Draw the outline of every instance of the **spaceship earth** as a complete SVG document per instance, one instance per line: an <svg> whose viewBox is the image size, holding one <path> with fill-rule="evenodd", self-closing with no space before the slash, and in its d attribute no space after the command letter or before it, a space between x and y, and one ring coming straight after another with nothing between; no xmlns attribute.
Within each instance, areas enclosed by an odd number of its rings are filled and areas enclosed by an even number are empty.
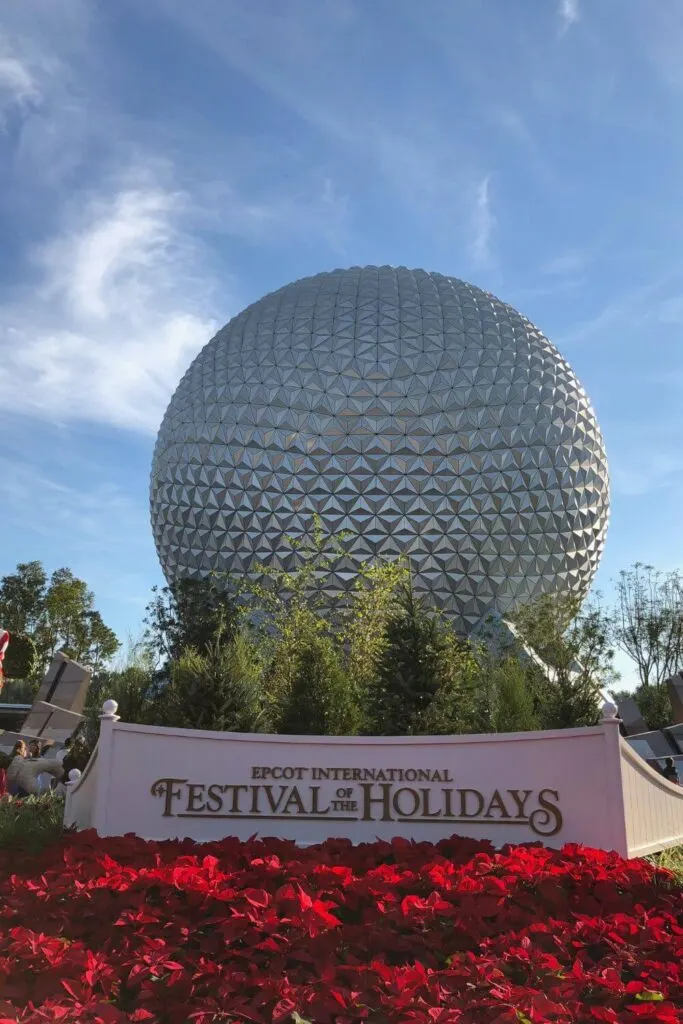
<svg viewBox="0 0 683 1024"><path fill-rule="evenodd" d="M325 533L345 536L345 554L325 579L325 597L332 609L351 588L361 561L409 557L416 591L450 615L459 631L470 632L487 614L505 614L524 602L550 592L585 594L597 568L605 540L609 506L607 462L601 434L589 400L573 372L549 340L523 316L493 296L458 279L424 271L385 266L342 269L302 279L268 295L238 314L204 347L183 377L163 419L154 452L151 483L151 521L160 561L168 581L218 572L234 577L257 574L257 562L292 569L298 560L290 539L310 536L313 514L319 514Z"/></svg>

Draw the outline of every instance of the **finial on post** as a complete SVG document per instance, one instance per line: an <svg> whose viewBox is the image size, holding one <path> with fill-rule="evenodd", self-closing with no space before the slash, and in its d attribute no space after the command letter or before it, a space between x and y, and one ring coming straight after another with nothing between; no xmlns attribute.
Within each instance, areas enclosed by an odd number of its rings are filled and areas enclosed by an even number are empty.
<svg viewBox="0 0 683 1024"><path fill-rule="evenodd" d="M620 724L620 719L618 713L618 707L613 703L608 701L603 704L601 712L601 724Z"/></svg>
<svg viewBox="0 0 683 1024"><path fill-rule="evenodd" d="M65 784L68 786L74 786L80 781L82 772L76 768L72 768L69 772L68 778Z"/></svg>
<svg viewBox="0 0 683 1024"><path fill-rule="evenodd" d="M117 713L118 709L118 705L116 701L108 698L102 705L102 712L100 716L100 720L114 721L118 721L119 717Z"/></svg>

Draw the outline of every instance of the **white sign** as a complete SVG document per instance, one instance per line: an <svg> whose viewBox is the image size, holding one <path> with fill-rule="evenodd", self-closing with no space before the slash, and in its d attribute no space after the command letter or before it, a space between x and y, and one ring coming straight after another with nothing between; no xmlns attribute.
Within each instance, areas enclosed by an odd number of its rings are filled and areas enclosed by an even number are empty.
<svg viewBox="0 0 683 1024"><path fill-rule="evenodd" d="M68 788L67 821L86 827L93 825L102 836L133 832L150 839L190 837L202 842L232 835L239 838L277 836L309 844L341 836L361 843L401 836L420 841L433 841L456 834L491 840L495 844L541 841L554 847L573 842L623 851L626 846L621 780L619 728L613 719L594 728L528 733L452 737L367 738L266 736L157 728L120 723L110 708L103 717L99 749L81 781Z"/></svg>

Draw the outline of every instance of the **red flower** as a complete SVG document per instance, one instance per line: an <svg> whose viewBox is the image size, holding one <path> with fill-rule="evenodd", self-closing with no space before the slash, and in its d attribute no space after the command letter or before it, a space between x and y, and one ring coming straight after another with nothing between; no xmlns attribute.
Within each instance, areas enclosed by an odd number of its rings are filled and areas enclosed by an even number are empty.
<svg viewBox="0 0 683 1024"><path fill-rule="evenodd" d="M364 1020L421 1024L530 1024L584 1022L675 1024L683 998L681 895L668 874L643 861L625 861L613 854L572 846L560 852L535 845L494 849L487 843L455 838L433 845L399 840L357 846L340 839L302 850L286 840L226 841L198 846L185 842L146 843L131 836L101 841L92 833L79 833L21 863L8 851L0 852L0 1023L33 1024L56 1020L68 1024L211 1024L220 1019L243 1022L314 1021L318 1024L355 1024Z"/></svg>

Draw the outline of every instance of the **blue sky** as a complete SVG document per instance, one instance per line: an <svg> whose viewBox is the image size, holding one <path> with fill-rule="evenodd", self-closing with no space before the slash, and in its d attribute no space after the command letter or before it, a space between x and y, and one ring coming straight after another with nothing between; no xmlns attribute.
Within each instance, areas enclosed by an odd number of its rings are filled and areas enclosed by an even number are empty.
<svg viewBox="0 0 683 1024"><path fill-rule="evenodd" d="M137 634L150 587L161 579L147 519L148 474L154 435L174 386L201 345L245 304L298 276L364 262L416 265L471 280L519 308L555 342L579 375L597 410L610 458L613 492L612 521L598 584L606 592L618 570L639 558L665 569L683 564L682 518L683 326L683 6L679 0L196 0L49 0L4 0L0 19L0 575L21 560L42 559L50 570L66 563L93 586L103 615L122 635Z"/></svg>

